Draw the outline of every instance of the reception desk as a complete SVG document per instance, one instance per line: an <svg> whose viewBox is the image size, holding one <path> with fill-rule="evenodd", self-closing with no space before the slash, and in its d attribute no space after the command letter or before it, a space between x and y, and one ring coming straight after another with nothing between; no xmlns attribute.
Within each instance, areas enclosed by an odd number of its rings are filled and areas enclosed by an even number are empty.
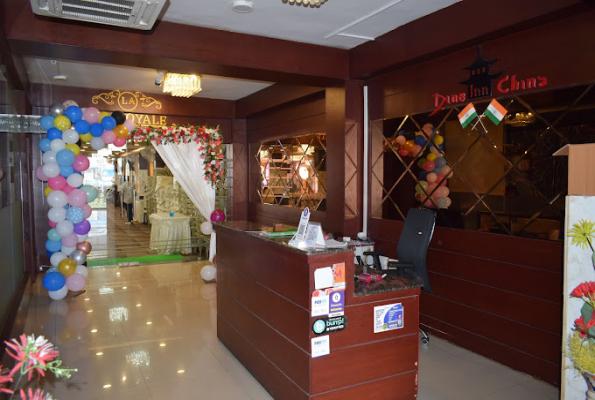
<svg viewBox="0 0 595 400"><path fill-rule="evenodd" d="M217 286L217 330L219 339L245 366L275 399L284 400L341 400L358 399L383 400L415 399L417 395L419 327L418 309L421 283L394 276L375 283L354 282L353 252L346 250L303 251L287 246L287 239L270 239L257 234L264 226L242 221L233 221L215 225L217 236L218 281ZM313 332L315 322L322 317L311 317L316 270L341 264L345 266L346 283L344 295L344 314L348 322L343 330L318 335ZM377 313L400 304L402 308L400 328L375 333L379 326ZM313 342L326 336L330 345L330 354L313 357Z"/></svg>

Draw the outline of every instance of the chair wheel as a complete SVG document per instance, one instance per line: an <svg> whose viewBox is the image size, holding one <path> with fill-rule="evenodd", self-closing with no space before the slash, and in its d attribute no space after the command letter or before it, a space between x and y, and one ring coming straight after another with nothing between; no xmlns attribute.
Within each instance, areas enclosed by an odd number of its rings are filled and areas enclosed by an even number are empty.
<svg viewBox="0 0 595 400"><path fill-rule="evenodd" d="M421 339L422 344L428 344L429 342L429 338L424 337L424 338Z"/></svg>

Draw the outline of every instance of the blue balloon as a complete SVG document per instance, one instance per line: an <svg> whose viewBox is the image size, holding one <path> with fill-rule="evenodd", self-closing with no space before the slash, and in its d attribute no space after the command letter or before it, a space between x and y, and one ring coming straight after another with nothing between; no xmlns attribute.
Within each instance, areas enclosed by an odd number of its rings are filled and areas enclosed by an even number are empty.
<svg viewBox="0 0 595 400"><path fill-rule="evenodd" d="M49 260L51 257L54 253L55 252L52 252L48 251L46 252L46 256Z"/></svg>
<svg viewBox="0 0 595 400"><path fill-rule="evenodd" d="M116 125L116 121L113 117L109 116L105 116L102 120L101 123L102 127L106 130L110 130L114 129Z"/></svg>
<svg viewBox="0 0 595 400"><path fill-rule="evenodd" d="M62 289L66 283L65 276L58 272L50 272L45 275L42 281L43 286L46 290L51 291L56 291Z"/></svg>
<svg viewBox="0 0 595 400"><path fill-rule="evenodd" d="M427 175L430 173L428 171L422 170L419 174L419 180L421 181L425 181L427 179Z"/></svg>
<svg viewBox="0 0 595 400"><path fill-rule="evenodd" d="M63 113L66 117L68 117L71 122L75 123L83 118L83 113L81 109L77 106L72 105L67 108Z"/></svg>
<svg viewBox="0 0 595 400"><path fill-rule="evenodd" d="M66 178L71 175L74 171L73 167L71 166L60 166L60 175L61 175Z"/></svg>
<svg viewBox="0 0 595 400"><path fill-rule="evenodd" d="M441 144L437 147L441 150L445 149L444 148L444 145L442 144Z"/></svg>
<svg viewBox="0 0 595 400"><path fill-rule="evenodd" d="M443 168L446 164L446 159L445 161L444 157L437 157L434 162L435 164L436 169L439 169Z"/></svg>
<svg viewBox="0 0 595 400"><path fill-rule="evenodd" d="M50 151L51 149L50 145L51 141L48 137L41 139L39 143L38 144L39 149L44 152Z"/></svg>
<svg viewBox="0 0 595 400"><path fill-rule="evenodd" d="M434 174L439 174L441 169L442 168L436 168L432 171L430 171L436 173Z"/></svg>
<svg viewBox="0 0 595 400"><path fill-rule="evenodd" d="M74 163L75 159L75 155L74 154L71 150L67 149L64 149L59 151L56 155L56 162L61 166L70 166Z"/></svg>
<svg viewBox="0 0 595 400"><path fill-rule="evenodd" d="M62 245L61 241L59 241L47 240L45 246L48 251L53 252L57 252L61 250L62 246Z"/></svg>
<svg viewBox="0 0 595 400"><path fill-rule="evenodd" d="M417 135L416 137L415 135L414 143L420 145L420 146L424 146L426 142L426 140L424 136L422 135Z"/></svg>
<svg viewBox="0 0 595 400"><path fill-rule="evenodd" d="M74 224L77 224L81 222L85 219L84 216L84 211L79 207L73 206L68 209L66 213L66 219Z"/></svg>
<svg viewBox="0 0 595 400"><path fill-rule="evenodd" d="M43 129L48 130L54 127L54 118L56 118L52 115L44 115L40 120L40 124Z"/></svg>
<svg viewBox="0 0 595 400"><path fill-rule="evenodd" d="M52 241L60 241L62 238L62 236L58 234L55 228L53 228L49 230L47 234L48 239Z"/></svg>
<svg viewBox="0 0 595 400"><path fill-rule="evenodd" d="M47 132L47 138L51 140L58 139L62 139L62 131L54 127L52 128L50 128Z"/></svg>
<svg viewBox="0 0 595 400"><path fill-rule="evenodd" d="M83 120L78 120L74 125L76 131L80 134L84 134L88 133L90 129L90 125L87 121Z"/></svg>
<svg viewBox="0 0 595 400"><path fill-rule="evenodd" d="M397 136L402 136L406 135L406 131L403 129L402 129L399 131L398 132Z"/></svg>
<svg viewBox="0 0 595 400"><path fill-rule="evenodd" d="M103 134L104 130L104 127L101 125L103 124L95 123L90 126L90 132L93 137L99 137Z"/></svg>
<svg viewBox="0 0 595 400"><path fill-rule="evenodd" d="M59 272L58 268L54 266L53 266L47 270L46 273L47 274L53 272Z"/></svg>

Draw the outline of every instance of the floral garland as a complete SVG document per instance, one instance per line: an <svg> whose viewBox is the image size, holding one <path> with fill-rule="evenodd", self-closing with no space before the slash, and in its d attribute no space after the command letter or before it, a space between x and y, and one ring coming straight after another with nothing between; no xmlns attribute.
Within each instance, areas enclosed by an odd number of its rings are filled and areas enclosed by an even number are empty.
<svg viewBox="0 0 595 400"><path fill-rule="evenodd" d="M140 127L132 132L129 136L128 140L136 144L140 143L148 145L152 143L164 145L167 144L177 144L195 142L199 144L200 157L204 160L205 176L205 180L209 182L214 189L218 183L223 181L225 176L223 159L225 158L224 149L221 136L219 132L219 127L214 128L205 126L197 126L189 125L187 126L174 125L166 127L156 127L148 126Z"/></svg>

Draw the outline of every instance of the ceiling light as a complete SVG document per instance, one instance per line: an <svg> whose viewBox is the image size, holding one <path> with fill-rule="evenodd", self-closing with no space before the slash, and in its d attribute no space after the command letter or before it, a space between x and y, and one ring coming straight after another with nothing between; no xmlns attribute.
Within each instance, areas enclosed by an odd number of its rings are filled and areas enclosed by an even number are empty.
<svg viewBox="0 0 595 400"><path fill-rule="evenodd" d="M65 75L54 75L52 78L57 81L63 81L67 80L67 76Z"/></svg>
<svg viewBox="0 0 595 400"><path fill-rule="evenodd" d="M167 73L164 78L163 91L165 93L169 93L173 96L178 97L190 97L202 91L200 83L200 77L196 75L191 75L171 73Z"/></svg>
<svg viewBox="0 0 595 400"><path fill-rule="evenodd" d="M326 0L283 0L284 3L290 3L288 4L293 5L295 4L299 6L299 5L303 5L305 7L319 8L320 6L326 2Z"/></svg>
<svg viewBox="0 0 595 400"><path fill-rule="evenodd" d="M232 8L235 12L242 13L248 13L252 11L253 11L253 2L250 0L234 0L232 4Z"/></svg>

